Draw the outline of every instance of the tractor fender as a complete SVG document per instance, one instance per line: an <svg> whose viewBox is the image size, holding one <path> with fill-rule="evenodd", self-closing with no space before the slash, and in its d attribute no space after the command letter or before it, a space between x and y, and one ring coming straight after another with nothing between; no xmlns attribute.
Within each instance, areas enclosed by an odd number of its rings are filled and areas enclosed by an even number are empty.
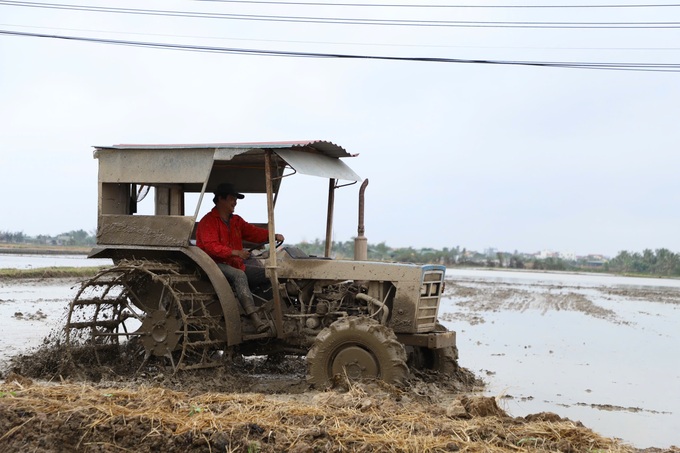
<svg viewBox="0 0 680 453"><path fill-rule="evenodd" d="M220 301L225 321L225 325L228 347L242 342L239 302L235 296L232 289L224 275L213 259L197 246L191 246L181 249L193 262L203 270L208 277Z"/></svg>

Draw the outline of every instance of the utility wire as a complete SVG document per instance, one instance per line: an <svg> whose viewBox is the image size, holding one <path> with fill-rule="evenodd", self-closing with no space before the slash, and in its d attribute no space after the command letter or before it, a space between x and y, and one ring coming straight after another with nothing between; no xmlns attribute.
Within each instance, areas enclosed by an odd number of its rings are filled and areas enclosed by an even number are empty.
<svg viewBox="0 0 680 453"><path fill-rule="evenodd" d="M641 63L567 62L549 62L475 59L460 59L425 57L408 57L322 53L248 49L160 43L116 40L75 36L53 35L0 30L0 35L43 38L137 47L198 52L267 56L317 58L342 59L356 59L394 61L423 62L470 64L504 65L588 69L636 71L661 72L680 72L680 64Z"/></svg>
<svg viewBox="0 0 680 453"><path fill-rule="evenodd" d="M57 27L34 26L0 23L0 27L9 27L25 29L52 30L63 32L76 32L123 35L145 36L171 38L181 38L207 40L259 42L285 44L311 44L318 45L374 47L417 48L458 49L529 50L549 50L570 51L574 50L587 51L679 51L680 47L578 47L556 46L527 46L465 45L430 44L416 44L394 43L338 41L287 40L279 39L245 38L233 37L159 33L137 32L133 31L127 32L102 29L92 29Z"/></svg>
<svg viewBox="0 0 680 453"><path fill-rule="evenodd" d="M671 29L680 28L680 22L544 22L480 21L441 21L370 19L325 18L297 16L261 15L252 15L179 11L104 7L89 6L4 0L0 0L0 5L79 11L157 16L220 19L279 22L360 25L436 27L483 28L582 29Z"/></svg>
<svg viewBox="0 0 680 453"><path fill-rule="evenodd" d="M488 9L514 8L537 9L571 9L594 8L649 8L680 7L680 4L590 4L568 5L530 5L526 4L512 5L499 4L493 5L479 5L471 4L449 5L423 4L380 4L364 3L304 2L282 1L248 0L190 0L199 2L216 3L255 4L278 5L317 6L348 7L360 7L393 8L397 7L406 8L440 8L444 9L465 8Z"/></svg>

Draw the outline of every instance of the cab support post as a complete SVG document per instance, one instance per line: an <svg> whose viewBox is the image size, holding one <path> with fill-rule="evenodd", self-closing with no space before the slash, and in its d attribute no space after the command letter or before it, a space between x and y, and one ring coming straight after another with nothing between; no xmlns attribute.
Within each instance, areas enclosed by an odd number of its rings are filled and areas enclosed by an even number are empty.
<svg viewBox="0 0 680 453"><path fill-rule="evenodd" d="M332 229L333 219L334 203L335 187L336 179L332 178L329 181L329 191L328 198L327 219L326 234L325 249L325 257L330 257L331 252L332 240Z"/></svg>
<svg viewBox="0 0 680 453"><path fill-rule="evenodd" d="M273 196L272 173L271 169L272 161L272 151L268 149L265 152L265 179L267 198L268 224L269 254L269 264L265 267L269 272L270 281L273 289L274 313L274 319L277 337L284 338L283 321L283 317L280 294L279 293L279 284L277 272L276 242L275 235L274 207Z"/></svg>

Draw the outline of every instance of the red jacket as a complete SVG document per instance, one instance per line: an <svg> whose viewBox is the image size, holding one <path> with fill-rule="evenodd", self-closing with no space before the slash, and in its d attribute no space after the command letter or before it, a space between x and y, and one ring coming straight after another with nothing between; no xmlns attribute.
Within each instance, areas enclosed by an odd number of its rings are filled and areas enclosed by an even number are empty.
<svg viewBox="0 0 680 453"><path fill-rule="evenodd" d="M245 271L245 266L242 258L232 255L232 250L243 250L242 240L257 243L262 243L268 241L268 230L252 225L239 216L232 214L228 225L221 219L216 206L200 220L196 232L196 245L203 250L218 263L223 263Z"/></svg>

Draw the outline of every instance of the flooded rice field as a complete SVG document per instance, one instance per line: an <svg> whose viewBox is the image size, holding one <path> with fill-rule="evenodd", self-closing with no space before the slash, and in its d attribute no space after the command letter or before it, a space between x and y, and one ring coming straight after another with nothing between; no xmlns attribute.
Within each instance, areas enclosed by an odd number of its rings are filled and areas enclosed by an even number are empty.
<svg viewBox="0 0 680 453"><path fill-rule="evenodd" d="M486 395L496 396L507 411L516 417L547 410L581 422L606 436L620 438L638 447L678 445L680 441L680 344L680 281L669 279L631 278L619 276L448 269L447 297L443 302L440 316L446 326L458 332L460 363L482 377L487 383Z"/></svg>
<svg viewBox="0 0 680 453"><path fill-rule="evenodd" d="M473 371L487 383L486 395L496 397L500 406L514 417L548 411L579 421L602 435L618 438L638 448L680 445L680 338L677 333L680 322L680 281L668 279L647 279L585 274L571 274L449 269L447 273L447 286L440 313L441 322L457 331L461 365ZM0 280L0 314L3 320L0 338L0 368L13 356L39 346L45 336L62 325L69 301L79 288L76 279ZM0 255L0 268L102 265L84 257Z"/></svg>
<svg viewBox="0 0 680 453"><path fill-rule="evenodd" d="M105 266L113 264L110 259L88 259L86 255L56 255L52 254L48 255L22 254L6 254L0 253L0 269L6 268L15 269L25 269L51 267L84 267Z"/></svg>

